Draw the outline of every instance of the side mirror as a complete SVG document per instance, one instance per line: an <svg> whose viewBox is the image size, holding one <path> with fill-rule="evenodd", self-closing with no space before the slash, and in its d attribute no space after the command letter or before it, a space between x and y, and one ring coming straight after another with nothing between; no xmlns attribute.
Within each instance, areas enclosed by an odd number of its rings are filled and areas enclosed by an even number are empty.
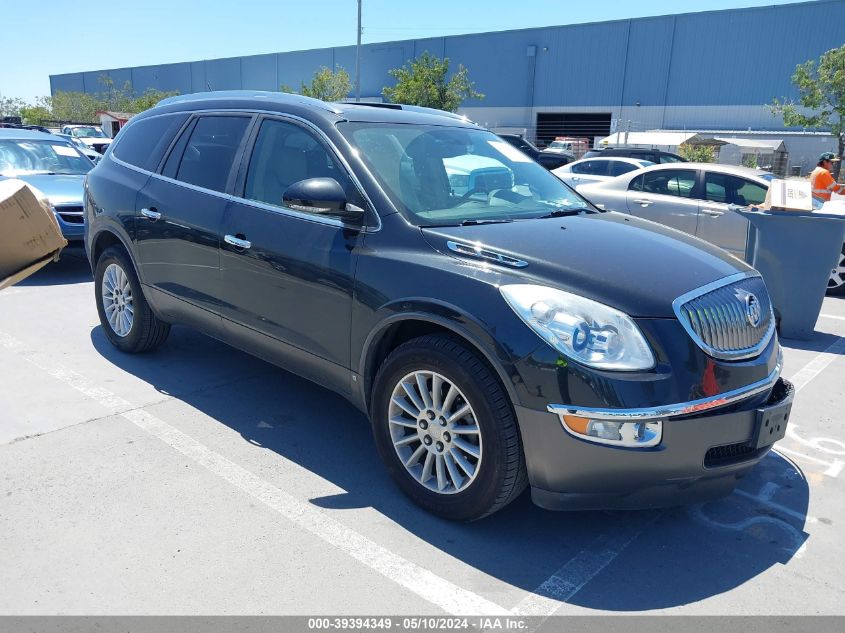
<svg viewBox="0 0 845 633"><path fill-rule="evenodd" d="M283 204L289 208L300 211L337 217L347 221L362 220L365 211L356 205L347 203L346 195L342 187L335 179L326 177L304 179L289 186L283 194Z"/></svg>

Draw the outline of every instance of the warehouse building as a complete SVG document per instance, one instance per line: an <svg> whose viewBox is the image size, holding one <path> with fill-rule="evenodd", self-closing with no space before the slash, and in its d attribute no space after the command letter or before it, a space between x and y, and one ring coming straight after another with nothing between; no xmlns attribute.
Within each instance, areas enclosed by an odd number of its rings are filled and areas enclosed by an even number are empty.
<svg viewBox="0 0 845 633"><path fill-rule="evenodd" d="M486 97L465 102L461 111L480 124L500 131L519 131L543 144L558 136L601 138L618 131L671 130L711 131L715 134L772 138L785 130L781 118L773 116L768 106L775 97L798 98L790 79L796 65L845 43L845 0L821 0L786 5L694 13L614 21L367 44L361 48L361 98L380 101L382 88L394 82L387 73L426 51L467 67L477 90ZM340 66L354 74L356 50L353 46L127 68L98 70L50 76L51 91L100 92L104 74L119 86L129 81L138 93L150 88L183 93L230 89L278 90L281 85L297 86L310 80L317 68ZM794 130L782 137L792 163L804 165L822 150L836 147L833 138L823 134L803 135Z"/></svg>

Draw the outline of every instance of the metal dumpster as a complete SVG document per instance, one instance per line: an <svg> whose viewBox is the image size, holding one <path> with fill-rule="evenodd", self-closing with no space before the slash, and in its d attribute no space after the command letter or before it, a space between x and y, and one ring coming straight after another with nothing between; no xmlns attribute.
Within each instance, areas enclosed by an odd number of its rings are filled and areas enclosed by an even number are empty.
<svg viewBox="0 0 845 633"><path fill-rule="evenodd" d="M748 239L745 260L762 274L768 288L779 323L781 337L805 340L811 338L824 298L831 271L838 263L845 237L845 216L827 213L781 210L775 209L760 211L747 208L733 209L749 220Z"/></svg>

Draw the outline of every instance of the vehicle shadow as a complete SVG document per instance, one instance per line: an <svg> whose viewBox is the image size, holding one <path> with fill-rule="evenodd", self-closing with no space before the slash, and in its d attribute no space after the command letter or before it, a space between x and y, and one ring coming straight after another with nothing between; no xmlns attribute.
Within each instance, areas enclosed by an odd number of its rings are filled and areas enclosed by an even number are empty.
<svg viewBox="0 0 845 633"><path fill-rule="evenodd" d="M841 336L817 330L815 330L810 340L803 340L779 337L781 345L787 348L818 352L825 351L832 345L839 340ZM838 354L845 354L845 351L843 351Z"/></svg>
<svg viewBox="0 0 845 633"><path fill-rule="evenodd" d="M723 500L684 508L630 512L553 513L534 507L527 493L495 515L472 524L449 523L420 510L401 494L389 479L378 457L365 416L336 394L188 329L174 328L167 343L154 355L131 356L113 349L98 326L90 335L95 349L110 362L239 433L247 441L296 464L346 491L341 494L309 500L324 509L341 510L371 507L413 535L439 548L446 554L510 585L532 592L560 570L565 579L585 574L581 559L606 560L591 569L596 574L578 591L551 596L592 609L639 611L684 605L729 591L778 564L786 564L800 549L808 536L803 530L808 503L808 486L799 468L773 452L740 483L740 491ZM232 369L229 382L207 378L209 363Z"/></svg>
<svg viewBox="0 0 845 633"><path fill-rule="evenodd" d="M62 285L90 282L93 278L89 264L82 247L67 247L61 252L59 261L51 262L34 274L18 283L17 286L28 286L32 287Z"/></svg>

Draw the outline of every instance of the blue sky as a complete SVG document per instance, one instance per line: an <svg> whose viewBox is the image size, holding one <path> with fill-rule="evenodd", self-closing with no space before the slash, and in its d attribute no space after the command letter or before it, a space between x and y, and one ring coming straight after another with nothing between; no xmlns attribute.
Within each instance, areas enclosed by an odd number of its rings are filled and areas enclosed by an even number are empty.
<svg viewBox="0 0 845 633"><path fill-rule="evenodd" d="M35 5L25 0L0 0L2 51L0 58L0 94L28 99L49 93L49 75L63 73L346 45L355 43L356 0L250 0L222 1L146 0L128 3L85 0L43 0ZM780 4L788 2L775 0L605 0L601 2L578 0L363 0L364 43L432 36L599 21L675 13Z"/></svg>

